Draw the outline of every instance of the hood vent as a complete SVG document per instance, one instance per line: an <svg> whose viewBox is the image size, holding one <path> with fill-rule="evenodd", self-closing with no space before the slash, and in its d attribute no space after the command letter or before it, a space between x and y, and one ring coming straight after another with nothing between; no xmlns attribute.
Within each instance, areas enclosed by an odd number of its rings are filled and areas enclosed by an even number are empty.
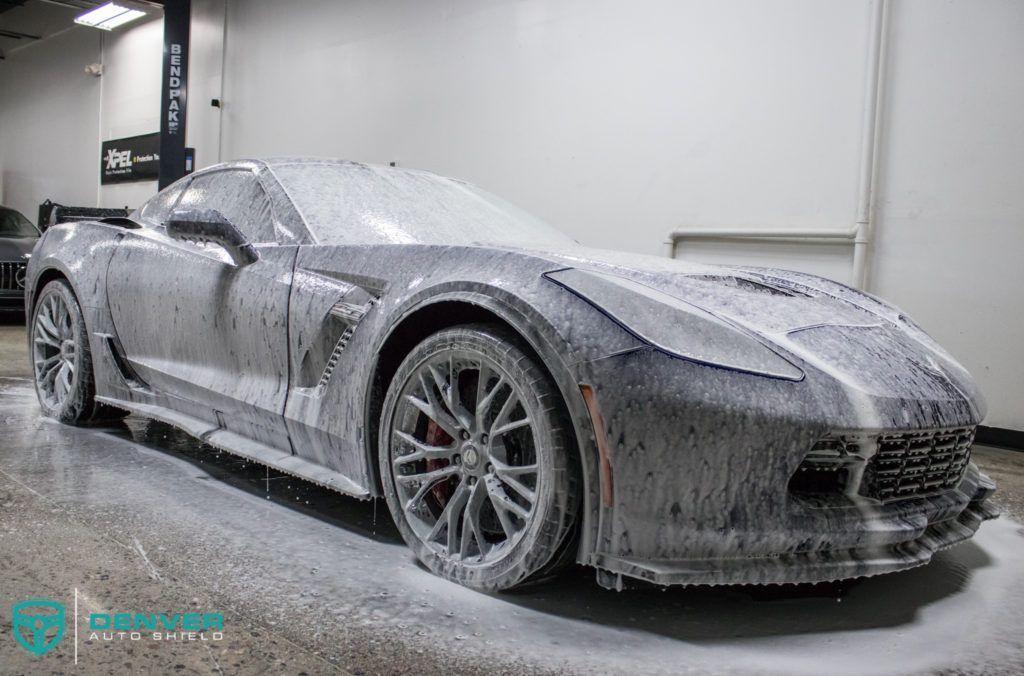
<svg viewBox="0 0 1024 676"><path fill-rule="evenodd" d="M764 283L740 277L720 275L690 275L686 278L691 279L719 284L732 287L743 291L770 295L774 296L793 297L798 296L807 297L806 294L784 289Z"/></svg>

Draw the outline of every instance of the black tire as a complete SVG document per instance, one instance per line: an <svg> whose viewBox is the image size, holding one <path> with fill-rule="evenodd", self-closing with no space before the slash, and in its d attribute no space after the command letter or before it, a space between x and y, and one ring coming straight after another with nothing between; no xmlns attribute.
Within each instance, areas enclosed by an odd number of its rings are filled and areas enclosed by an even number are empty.
<svg viewBox="0 0 1024 676"><path fill-rule="evenodd" d="M386 501L400 532L419 560L437 575L482 592L508 590L542 576L551 577L556 568L571 563L575 549L576 521L581 500L573 432L556 386L512 332L496 325L467 325L439 331L416 346L398 368L385 396L379 438L379 464ZM455 398L464 418L449 416L446 424L460 424L458 436L443 433L450 460L408 460L442 448L429 438L442 426L410 400L423 395L420 405L427 403L428 387L439 404L452 413L451 382L457 382ZM427 472L454 471L453 475L433 485L408 514L406 510L429 482L418 479ZM466 503L454 517L455 535L461 546L457 554L447 524L434 537L447 539L446 545L430 538L442 520L450 525L461 495ZM447 355L451 370L440 379L448 386L421 379L425 369L444 363ZM422 429L426 419L427 441L407 430ZM474 385L473 359L481 360ZM499 431L516 424L524 426L512 432ZM432 516L436 516L435 526L424 536ZM450 491L446 500L436 493L441 489ZM413 446L409 434L419 442L430 446ZM493 394L486 396L488 384L494 382ZM514 511L504 496L520 505ZM499 405L504 394L511 404ZM513 490L509 476L520 485ZM510 411L505 419L497 409ZM528 489L524 494L517 493L520 486Z"/></svg>
<svg viewBox="0 0 1024 676"><path fill-rule="evenodd" d="M44 414L66 424L86 425L123 418L128 414L97 402L92 358L84 316L71 288L66 281L59 279L47 283L36 300L29 328L29 346L37 395ZM70 364L65 381L67 385L60 384L60 393L54 391L56 384L47 384L53 379L60 378L59 369L63 368L63 362ZM67 320L57 327L47 312L55 311ZM50 359L56 360L55 364L49 364Z"/></svg>

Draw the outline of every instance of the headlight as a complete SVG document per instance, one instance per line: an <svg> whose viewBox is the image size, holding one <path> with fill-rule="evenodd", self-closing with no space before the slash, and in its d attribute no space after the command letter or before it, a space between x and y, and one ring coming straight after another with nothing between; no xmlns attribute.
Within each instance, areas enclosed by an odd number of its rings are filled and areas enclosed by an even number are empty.
<svg viewBox="0 0 1024 676"><path fill-rule="evenodd" d="M797 381L803 378L803 372L772 349L744 330L696 306L640 283L618 276L601 272L566 269L544 274L548 279L573 293L605 314L638 339L663 352L685 359L713 366L777 378Z"/></svg>

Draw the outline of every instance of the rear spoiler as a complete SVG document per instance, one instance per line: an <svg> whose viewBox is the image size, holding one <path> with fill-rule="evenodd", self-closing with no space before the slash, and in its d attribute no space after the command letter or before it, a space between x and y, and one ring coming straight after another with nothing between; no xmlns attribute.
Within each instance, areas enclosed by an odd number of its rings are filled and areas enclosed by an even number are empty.
<svg viewBox="0 0 1024 676"><path fill-rule="evenodd" d="M112 225L120 225L124 227L138 227L134 222L128 221L132 226L125 223L130 212L129 208L106 208L84 207L62 205L48 200L39 206L39 216L38 221L40 230L44 231L50 227L62 223L89 220L101 220L105 222L110 221Z"/></svg>

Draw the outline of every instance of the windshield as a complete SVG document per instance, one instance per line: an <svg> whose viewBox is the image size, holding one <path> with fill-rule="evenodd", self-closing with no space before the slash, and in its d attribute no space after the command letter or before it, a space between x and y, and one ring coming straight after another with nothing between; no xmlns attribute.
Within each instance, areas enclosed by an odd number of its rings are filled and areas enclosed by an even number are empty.
<svg viewBox="0 0 1024 676"><path fill-rule="evenodd" d="M17 238L39 237L40 233L31 222L20 213L12 209L0 207L0 237Z"/></svg>
<svg viewBox="0 0 1024 676"><path fill-rule="evenodd" d="M563 245L574 242L561 232L499 198L465 183L424 172L340 162L299 162L275 165L271 167L319 244L416 244L541 246Z"/></svg>

